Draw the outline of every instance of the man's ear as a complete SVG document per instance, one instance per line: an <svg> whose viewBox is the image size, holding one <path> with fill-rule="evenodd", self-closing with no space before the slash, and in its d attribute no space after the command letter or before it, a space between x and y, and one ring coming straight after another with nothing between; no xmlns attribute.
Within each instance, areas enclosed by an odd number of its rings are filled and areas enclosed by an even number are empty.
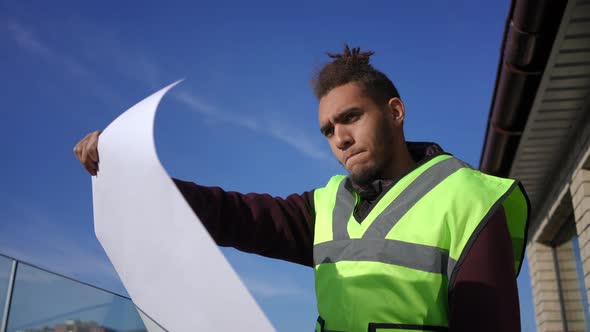
<svg viewBox="0 0 590 332"><path fill-rule="evenodd" d="M405 119L405 107L400 98L394 97L395 98L391 98L388 102L388 110L392 116L395 125L400 127L402 126Z"/></svg>

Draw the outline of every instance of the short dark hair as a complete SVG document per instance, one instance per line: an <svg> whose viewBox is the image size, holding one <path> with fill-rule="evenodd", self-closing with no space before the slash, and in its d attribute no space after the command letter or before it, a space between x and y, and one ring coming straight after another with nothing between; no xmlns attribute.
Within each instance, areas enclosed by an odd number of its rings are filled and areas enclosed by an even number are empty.
<svg viewBox="0 0 590 332"><path fill-rule="evenodd" d="M359 84L366 95L379 105L385 105L391 98L400 97L395 86L389 78L383 73L372 66L369 62L369 57L375 53L371 51L361 53L358 47L351 50L347 44L345 44L343 54L338 54L326 53L333 60L322 67L316 74L312 80L312 87L317 98L321 99L333 89L342 85L354 82Z"/></svg>

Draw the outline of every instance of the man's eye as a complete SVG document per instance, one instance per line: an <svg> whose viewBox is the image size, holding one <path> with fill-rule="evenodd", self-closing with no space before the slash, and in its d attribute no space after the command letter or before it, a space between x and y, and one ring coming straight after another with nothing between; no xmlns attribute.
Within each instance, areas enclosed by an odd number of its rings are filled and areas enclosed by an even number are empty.
<svg viewBox="0 0 590 332"><path fill-rule="evenodd" d="M326 137L329 137L333 135L333 128L327 128L323 131L323 135Z"/></svg>
<svg viewBox="0 0 590 332"><path fill-rule="evenodd" d="M349 123L354 121L358 118L358 114L348 114L344 119L345 122Z"/></svg>

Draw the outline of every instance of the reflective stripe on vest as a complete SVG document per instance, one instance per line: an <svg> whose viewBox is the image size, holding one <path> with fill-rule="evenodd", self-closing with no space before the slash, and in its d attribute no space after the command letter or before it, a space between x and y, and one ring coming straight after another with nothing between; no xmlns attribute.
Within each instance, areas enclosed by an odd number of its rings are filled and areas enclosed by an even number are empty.
<svg viewBox="0 0 590 332"><path fill-rule="evenodd" d="M471 169L468 165L449 155L440 155L422 164L398 181L377 203L362 223L356 221L353 212L359 198L351 187L349 178L334 176L326 187L315 191L316 223L314 242L314 259L316 275L316 293L324 331L369 331L372 326L374 331L400 331L404 330L445 331L448 325L448 285L454 276L455 266L461 263L463 249L469 247L487 220L501 204L504 208L513 243L517 273L523 258L528 214L528 202L522 188L513 180L492 177Z"/></svg>

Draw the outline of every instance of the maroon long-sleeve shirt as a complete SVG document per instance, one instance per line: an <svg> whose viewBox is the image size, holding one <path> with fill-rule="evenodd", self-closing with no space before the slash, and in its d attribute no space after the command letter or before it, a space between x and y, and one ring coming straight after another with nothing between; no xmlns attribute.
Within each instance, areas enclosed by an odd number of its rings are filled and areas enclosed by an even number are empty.
<svg viewBox="0 0 590 332"><path fill-rule="evenodd" d="M285 198L275 197L265 194L229 192L217 187L207 187L175 179L177 186L218 245L232 247L242 251L313 267L313 245L315 214L312 191L291 195ZM475 237L470 248L459 262L454 276L449 287L450 331L520 331L519 303L515 275L512 245L503 209L499 208ZM356 187L361 197L361 202L356 211L357 220L363 219L385 191L392 187L397 181L377 181L368 186ZM443 152L437 145L424 143L407 143L412 156L419 164Z"/></svg>

